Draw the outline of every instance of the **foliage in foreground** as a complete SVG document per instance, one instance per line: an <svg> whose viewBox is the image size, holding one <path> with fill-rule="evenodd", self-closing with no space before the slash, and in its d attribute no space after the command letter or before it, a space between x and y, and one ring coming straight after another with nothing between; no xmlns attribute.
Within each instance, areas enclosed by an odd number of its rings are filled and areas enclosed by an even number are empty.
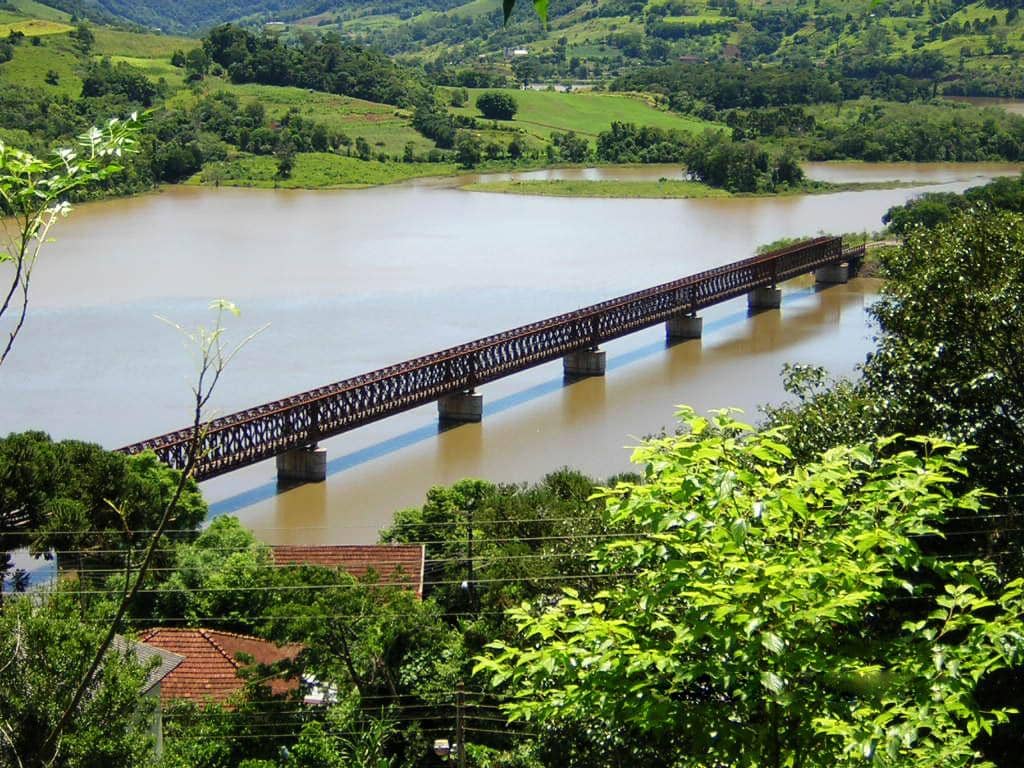
<svg viewBox="0 0 1024 768"><path fill-rule="evenodd" d="M981 495L950 490L963 475L963 447L934 439L912 438L916 451L895 451L893 438L830 450L809 464L793 466L783 430L752 431L723 411L709 421L683 410L686 434L648 441L633 457L649 467L645 484L622 483L604 493L609 521L637 531L595 549L595 566L620 579L589 600L570 590L555 606L525 604L511 612L521 635L516 643L495 642L477 667L511 694L510 717L549 725L598 718L610 729L632 727L655 736L671 734L678 745L673 764L683 766L850 766L854 765L953 766L981 764L973 741L1007 718L1005 710L981 710L973 694L984 675L1019 662L1024 642L1022 583L1019 579L994 595L995 569L987 563L936 559L922 554L921 538L935 536L947 515L978 510Z"/></svg>
<svg viewBox="0 0 1024 768"><path fill-rule="evenodd" d="M69 592L59 591L5 601L0 618L0 765L47 766L54 768L130 768L146 763L151 747L148 721L155 701L139 697L147 674L130 651L108 651L95 681L61 740L56 756L45 748L45 740L57 723L71 691L71 682L78 679L91 659L105 629L100 622L84 621L78 598Z"/></svg>
<svg viewBox="0 0 1024 768"><path fill-rule="evenodd" d="M894 233L906 235L916 227L932 228L951 219L956 212L965 210L972 206L985 205L993 209L1008 210L1024 213L1024 175L1016 177L1001 177L981 186L969 188L961 194L948 192L924 193L903 204L890 208L882 218Z"/></svg>
<svg viewBox="0 0 1024 768"><path fill-rule="evenodd" d="M124 153L132 149L137 131L136 115L126 121L112 120L103 128L94 127L78 138L77 146L57 149L46 159L0 142L0 216L10 221L4 225L0 253L0 332L5 338L0 344L0 366L4 362L26 320L32 275L42 248L56 222L70 212L68 197L74 191L96 185L121 169L116 163Z"/></svg>
<svg viewBox="0 0 1024 768"><path fill-rule="evenodd" d="M2 580L12 567L9 552L26 547L36 556L56 557L62 570L99 569L120 566L127 553L141 546L146 535L158 522L158 513L173 495L182 473L163 465L152 452L133 456L105 450L99 445L73 440L55 442L43 432L24 432L0 438L0 600L3 592ZM184 538L206 517L207 506L195 482L188 479L178 503L169 540Z"/></svg>
<svg viewBox="0 0 1024 768"><path fill-rule="evenodd" d="M820 376L805 371L791 378L798 403L766 409L769 424L790 426L794 451L801 460L836 445L887 433L936 434L977 446L966 458L971 481L996 493L991 516L967 524L966 530L979 533L971 540L976 552L1001 559L1004 567L1020 573L1020 534L1015 515L1024 487L1024 366L1024 313L1024 214L977 207L955 212L950 220L933 228L913 227L903 246L882 259L886 279L881 300L871 309L881 328L877 351L868 359L858 380L825 385ZM1011 192L1019 186L1014 178L983 188L997 197L1000 190ZM957 542L962 545L968 535L959 532Z"/></svg>

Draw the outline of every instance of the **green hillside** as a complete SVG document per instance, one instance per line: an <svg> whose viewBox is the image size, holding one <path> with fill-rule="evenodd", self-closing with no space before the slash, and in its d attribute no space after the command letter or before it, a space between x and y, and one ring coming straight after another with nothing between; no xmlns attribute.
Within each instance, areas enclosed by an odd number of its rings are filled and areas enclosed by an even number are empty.
<svg viewBox="0 0 1024 768"><path fill-rule="evenodd" d="M759 167L794 168L800 159L931 160L1024 160L1024 121L1002 113L936 102L935 95L977 92L1014 96L1022 87L1016 47L1022 21L1012 8L993 9L983 3L950 3L941 26L927 25L940 6L917 6L902 17L906 4L799 2L738 3L733 0L653 0L645 6L602 0L586 6L553 4L546 30L528 8L503 28L496 5L475 0L446 13L418 0L384 0L376 5L333 6L265 31L260 26L224 25L201 39L82 22L28 0L0 11L0 79L0 137L37 149L74 136L90 125L138 110L150 110L142 152L124 189L187 180L209 183L323 187L378 183L465 167L536 167L557 163L683 163L698 168L702 152L761 158ZM512 120L492 121L476 110L476 99L487 90L501 90L519 106ZM946 51L962 37L981 42L973 52L963 46L954 60ZM417 54L400 54L403 34L416 42ZM352 40L381 44L390 56ZM791 182L783 181L762 180L769 190ZM575 87L546 88L545 80Z"/></svg>
<svg viewBox="0 0 1024 768"><path fill-rule="evenodd" d="M571 93L507 89L502 91L512 96L518 104L518 111L514 119L505 124L526 129L530 134L546 139L555 131L571 131L591 137L609 128L613 121L645 125L663 129L696 132L708 127L707 122L657 108L651 99L639 95L584 92ZM470 100L466 107L452 109L454 113L467 116L482 117L474 105L477 98L485 89L468 89Z"/></svg>
<svg viewBox="0 0 1024 768"><path fill-rule="evenodd" d="M64 95L74 98L81 94L83 57L80 50L66 33L49 35L40 38L37 45L23 43L14 49L12 58L0 65L0 83L22 87L38 88L50 93Z"/></svg>

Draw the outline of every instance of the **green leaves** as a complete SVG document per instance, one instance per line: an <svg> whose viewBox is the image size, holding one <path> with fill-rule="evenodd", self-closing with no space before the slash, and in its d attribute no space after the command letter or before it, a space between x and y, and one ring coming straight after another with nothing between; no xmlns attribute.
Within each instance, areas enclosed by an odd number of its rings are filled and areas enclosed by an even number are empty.
<svg viewBox="0 0 1024 768"><path fill-rule="evenodd" d="M546 25L548 16L549 0L533 0L534 9L543 24ZM515 5L516 0L503 0L503 7L504 23L507 23Z"/></svg>
<svg viewBox="0 0 1024 768"><path fill-rule="evenodd" d="M41 159L0 142L0 216L14 217L15 225L5 228L5 251L0 260L0 322L7 325L2 334L7 340L0 348L0 365L6 359L25 321L32 273L42 247L48 240L49 232L58 219L68 214L70 207L67 197L71 192L98 182L121 170L111 159L134 149L137 115L133 114L128 121L112 120L103 128L92 128L78 139L81 152L71 148L57 149L51 159Z"/></svg>
<svg viewBox="0 0 1024 768"><path fill-rule="evenodd" d="M672 738L682 752L671 758L681 765L696 764L846 766L862 765L867 754L875 764L919 768L936 765L967 766L973 758L972 734L991 726L1006 713L977 711L970 695L980 676L1014 662L1022 650L1022 582L996 598L981 590L991 575L984 565L931 560L919 550L919 536L935 530L951 513L977 504L977 494L956 495L948 486L961 473L962 446L925 438L907 443L920 450L892 453L889 439L834 449L798 466L777 462L788 450L782 430L757 433L722 411L705 420L685 409L683 434L646 442L635 453L649 468L644 484L629 484L606 496L610 516L633 534L600 546L592 555L601 572L621 575L595 600L571 591L553 607L542 602L511 611L520 641L494 644L476 668L516 697L508 714L541 722L599 718L610 730L628 728ZM901 624L892 615L909 588L920 620Z"/></svg>

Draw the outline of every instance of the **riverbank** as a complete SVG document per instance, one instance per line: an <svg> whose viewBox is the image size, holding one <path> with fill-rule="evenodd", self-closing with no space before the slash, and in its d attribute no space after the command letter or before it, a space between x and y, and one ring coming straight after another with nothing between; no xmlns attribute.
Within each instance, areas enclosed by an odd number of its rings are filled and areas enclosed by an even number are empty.
<svg viewBox="0 0 1024 768"><path fill-rule="evenodd" d="M677 164L652 165L597 163L578 165L530 160L489 160L469 170L451 162L407 162L368 160L330 153L296 153L289 173L282 177L276 157L263 155L238 155L226 160L207 164L204 169L186 181L185 186L218 186L247 188L324 190L368 188L411 181L436 179L440 185L484 192L571 198L695 199L714 197L784 196L921 187L978 177L979 181L993 175L1019 174L1020 166L1012 164L924 164L842 162L804 163L808 179L799 186L776 192L756 195L731 193L686 180L683 167Z"/></svg>
<svg viewBox="0 0 1024 768"><path fill-rule="evenodd" d="M734 193L698 182L666 179L646 181L599 180L510 180L491 182L478 182L461 186L466 191L558 197L631 199L681 199L767 197L798 195L830 194L842 192L895 189L928 186L929 182L895 180L860 182L838 182L808 181L800 185L775 192L753 193Z"/></svg>
<svg viewBox="0 0 1024 768"><path fill-rule="evenodd" d="M151 318L156 314L190 325L206 322L209 296L228 296L243 309L236 332L272 323L257 341L247 346L215 406L225 414L401 360L749 257L761 243L825 232L873 232L885 211L917 193L914 189L644 204L632 201L467 194L458 185L495 179L476 175L387 185L352 193L173 186L155 194L89 204L61 223L56 239L36 268L33 314L9 364L8 393L20 405L1 414L4 433L32 428L116 447L181 426L183 377L192 370L175 334ZM484 387L486 421L437 434L436 409L426 405L327 442L331 479L277 495L272 461L204 483L204 492L219 512L235 512L277 544L329 540L368 543L397 509L421 503L427 488L469 476L510 482L540 478L570 449L578 467L600 477L628 470L630 436L667 429L680 392L699 410L733 404L756 414L757 404L786 398L778 373L786 361L822 365L841 376L865 359L874 330L862 311L877 288L860 280L817 292L811 279L784 286L784 310L749 316L742 301L707 313L702 343L666 346L662 327L608 344L608 376L565 385L557 362ZM636 168L569 168L514 176L655 179L681 174L679 165ZM944 180L948 192L985 182L975 167L905 167L903 179L917 183ZM831 165L834 181L865 180L863 172L897 179L886 168L845 170ZM495 233L510 222L522 222L504 240Z"/></svg>
<svg viewBox="0 0 1024 768"><path fill-rule="evenodd" d="M386 185L418 178L453 175L460 170L455 163L433 163L415 162L409 163L365 161L358 158L328 153L301 153L294 156L293 164L287 175L281 174L276 157L263 155L242 156L232 159L207 164L202 171L184 183L190 186L225 186L276 189L350 189Z"/></svg>

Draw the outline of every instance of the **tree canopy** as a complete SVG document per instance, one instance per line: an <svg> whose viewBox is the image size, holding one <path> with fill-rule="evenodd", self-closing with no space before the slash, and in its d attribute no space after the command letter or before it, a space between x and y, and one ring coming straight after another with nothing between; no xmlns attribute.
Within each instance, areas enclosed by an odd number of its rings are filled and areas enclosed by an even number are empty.
<svg viewBox="0 0 1024 768"><path fill-rule="evenodd" d="M1004 710L984 710L975 703L974 690L983 675L1019 662L1024 640L1020 633L1021 582L990 590L995 568L985 563L932 558L921 551L921 538L935 536L947 516L979 508L981 494L954 492L963 470L964 447L935 439L913 438L914 450L895 450L891 437L831 450L803 465L793 465L784 430L753 431L724 411L709 420L683 410L684 434L647 441L633 457L648 467L644 483L622 483L603 492L609 521L634 531L597 548L592 555L597 570L616 576L614 584L589 598L570 590L556 603L525 604L510 613L520 632L516 642L496 642L477 667L511 696L506 709L512 718L546 724L597 718L615 730L628 725L655 736L672 735L677 746L663 764L683 766L849 766L865 764L901 766L980 765L974 739L1008 717Z"/></svg>
<svg viewBox="0 0 1024 768"><path fill-rule="evenodd" d="M109 650L93 684L64 735L56 755L43 749L44 741L59 718L72 692L71 685L88 663L105 630L101 623L83 620L81 604L71 590L59 590L6 601L0 614L0 764L37 768L134 768L147 762L152 748L148 720L156 701L141 698L148 669L143 668L130 650Z"/></svg>
<svg viewBox="0 0 1024 768"><path fill-rule="evenodd" d="M515 99L509 94L497 91L489 91L480 95L476 101L476 106L485 118L499 120L511 120L519 108Z"/></svg>
<svg viewBox="0 0 1024 768"><path fill-rule="evenodd" d="M0 439L0 552L0 584L12 566L7 552L27 547L38 556L51 557L54 551L62 569L103 568L121 564L128 552L145 544L181 480L181 473L162 464L152 452L130 457L86 442L71 440L54 442L43 432L26 432ZM172 532L165 537L169 540L188 538L192 530L204 520L208 508L195 482L189 478L172 513Z"/></svg>

